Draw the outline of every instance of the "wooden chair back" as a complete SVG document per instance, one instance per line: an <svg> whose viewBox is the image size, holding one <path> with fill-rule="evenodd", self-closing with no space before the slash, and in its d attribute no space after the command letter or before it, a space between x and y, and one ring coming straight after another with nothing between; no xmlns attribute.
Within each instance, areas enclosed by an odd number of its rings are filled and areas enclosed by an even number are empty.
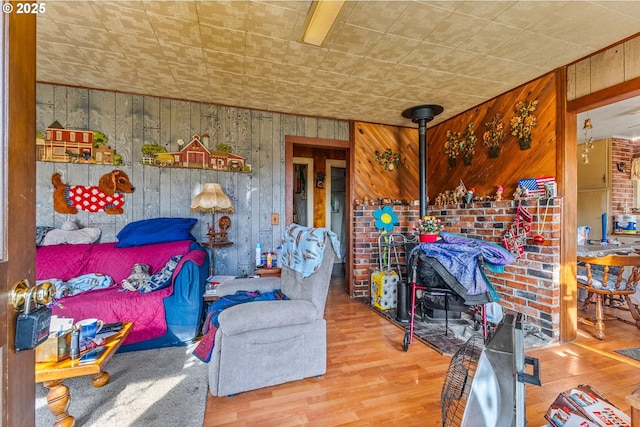
<svg viewBox="0 0 640 427"><path fill-rule="evenodd" d="M587 285L578 283L578 286L594 292L603 292L617 294L621 295L634 293L640 279L640 256L634 254L624 255L612 254L601 257L577 257L578 263L583 263L586 269ZM604 284L602 289L593 286L593 270L592 266L602 266L603 276L601 282ZM611 286L612 280L615 280L615 284Z"/></svg>

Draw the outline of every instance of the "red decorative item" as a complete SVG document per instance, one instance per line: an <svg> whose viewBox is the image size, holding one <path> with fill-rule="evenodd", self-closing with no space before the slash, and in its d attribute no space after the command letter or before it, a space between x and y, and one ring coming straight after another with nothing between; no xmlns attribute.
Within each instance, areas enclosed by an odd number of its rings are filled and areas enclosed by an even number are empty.
<svg viewBox="0 0 640 427"><path fill-rule="evenodd" d="M419 237L419 241L423 243L432 243L437 241L438 235L439 234L420 234Z"/></svg>

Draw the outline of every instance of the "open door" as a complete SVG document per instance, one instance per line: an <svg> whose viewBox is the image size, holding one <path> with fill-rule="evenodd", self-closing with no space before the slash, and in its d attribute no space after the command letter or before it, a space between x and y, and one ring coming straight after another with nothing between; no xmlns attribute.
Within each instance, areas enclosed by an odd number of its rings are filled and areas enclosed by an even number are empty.
<svg viewBox="0 0 640 427"><path fill-rule="evenodd" d="M342 254L336 254L336 263L344 262L344 249L346 245L346 160L339 160L329 159L325 161L326 169L326 190L328 199L326 205L326 227L332 230L339 238L342 250Z"/></svg>
<svg viewBox="0 0 640 427"><path fill-rule="evenodd" d="M35 355L33 349L16 353L14 348L16 313L7 301L8 292L17 281L28 279L32 284L35 276L35 122L36 16L31 14L6 13L8 9L4 8L1 19L2 49L2 83L0 87L2 106L0 165L0 226L2 233L0 244L0 280L3 298L0 307L0 365L2 370L0 394L2 413L0 426L27 427L35 425ZM15 3L5 3L4 6L15 5Z"/></svg>
<svg viewBox="0 0 640 427"><path fill-rule="evenodd" d="M312 158L293 157L293 222L302 225L309 227L313 227L314 211L313 173L314 167Z"/></svg>

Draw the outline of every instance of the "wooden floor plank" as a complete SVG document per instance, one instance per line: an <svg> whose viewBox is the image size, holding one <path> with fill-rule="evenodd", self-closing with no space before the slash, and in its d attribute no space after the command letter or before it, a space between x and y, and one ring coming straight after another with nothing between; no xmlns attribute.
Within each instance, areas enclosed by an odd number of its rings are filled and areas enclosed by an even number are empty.
<svg viewBox="0 0 640 427"><path fill-rule="evenodd" d="M442 426L440 396L450 360L416 339L405 353L402 349L403 331L363 304L348 297L344 292L344 281L339 277L333 277L326 310L328 371L322 378L312 378L239 394L232 397L208 397L204 427L225 426L348 426L393 425L433 427ZM640 363L614 352L618 349L640 347L640 331L633 326L619 321L608 321L603 342L594 338L592 328L580 324L577 340L572 343L525 350L526 355L540 359L542 387L526 385L526 406L528 427L545 426L544 414L559 392L580 384L589 384L626 412L631 412L624 398L640 386Z"/></svg>

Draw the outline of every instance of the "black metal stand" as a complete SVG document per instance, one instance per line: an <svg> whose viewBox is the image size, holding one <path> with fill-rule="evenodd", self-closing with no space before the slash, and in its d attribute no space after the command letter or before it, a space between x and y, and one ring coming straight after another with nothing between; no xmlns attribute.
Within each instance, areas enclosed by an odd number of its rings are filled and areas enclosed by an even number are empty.
<svg viewBox="0 0 640 427"><path fill-rule="evenodd" d="M396 321L403 323L409 323L409 314L408 305L409 299L408 297L410 285L407 281L399 281L397 291L397 302Z"/></svg>

